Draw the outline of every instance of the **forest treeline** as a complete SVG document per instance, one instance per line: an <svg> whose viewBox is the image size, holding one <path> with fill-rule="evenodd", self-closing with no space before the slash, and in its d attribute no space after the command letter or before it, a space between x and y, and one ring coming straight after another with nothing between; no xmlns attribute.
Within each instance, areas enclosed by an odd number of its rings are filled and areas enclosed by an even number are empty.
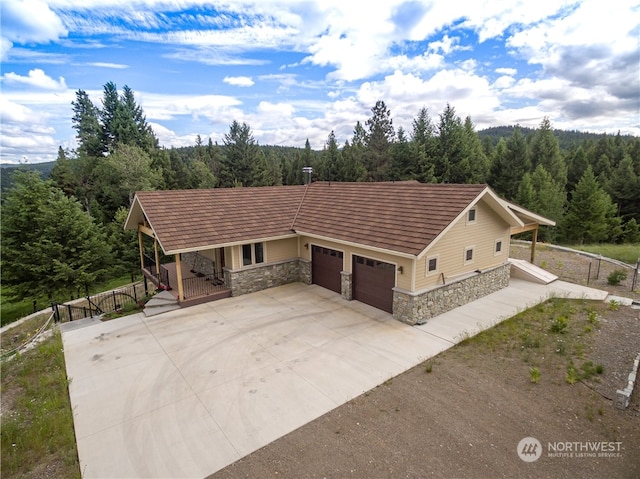
<svg viewBox="0 0 640 479"><path fill-rule="evenodd" d="M340 144L331 130L321 150L312 150L308 139L304 148L258 145L249 124L233 121L221 144L197 136L192 147L161 148L132 90L126 86L119 92L114 82L105 83L101 105L94 105L84 90L78 90L70 109L79 147L74 151L58 150L58 156L48 178L43 180L38 173L17 172L2 199L2 249L3 283L14 287L18 295L37 287L42 294L67 288L78 288L117 271L128 271L138 268L135 239L121 228L136 190L258 186L304 184L303 166L313 167L313 181L411 181L448 183L487 183L504 198L556 221L558 226L541 231L542 240L575 243L614 242L640 242L640 138L631 136L586 134L578 132L556 132L548 118L543 119L538 128L496 127L478 133L470 117L460 118L451 104L438 114L423 107L418 110L409 130L394 127L391 112L382 99L376 102L369 117L355 121L352 136ZM60 280L47 287L29 279L46 273ZM72 259L70 251L87 251L83 260Z"/></svg>

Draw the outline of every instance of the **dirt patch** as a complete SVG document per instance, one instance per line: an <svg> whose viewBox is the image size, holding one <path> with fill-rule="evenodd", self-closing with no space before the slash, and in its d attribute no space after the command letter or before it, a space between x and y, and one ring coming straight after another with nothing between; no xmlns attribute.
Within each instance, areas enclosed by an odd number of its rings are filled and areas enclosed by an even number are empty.
<svg viewBox="0 0 640 479"><path fill-rule="evenodd" d="M623 411L616 409L612 400L617 389L622 387L640 347L640 311L629 307L612 310L608 304L558 300L536 307L477 336L406 372L257 451L211 476L216 479L246 477L314 478L375 477L437 478L536 477L573 478L607 477L640 478L640 395L636 387L629 408ZM582 448L604 443L607 448L617 449L608 457L573 452L572 457L550 457L550 444ZM541 442L542 455L536 462L525 462L516 454L519 442L530 435ZM578 379L573 385L566 381L569 364L575 365L577 374L593 377ZM538 367L541 373L539 383L531 383L530 367ZM594 373L588 364L602 366L601 374ZM566 327L551 325L563 323L562 317L568 318Z"/></svg>
<svg viewBox="0 0 640 479"><path fill-rule="evenodd" d="M589 286L607 291L611 294L640 300L640 279L635 291L631 291L633 272L633 268L624 268L617 264L581 254L557 250L543 244L537 245L534 264L556 275L561 279L572 283ZM530 260L530 246L516 243L511 243L510 256L517 259ZM628 276L617 285L609 285L607 279L611 273L617 270L624 270Z"/></svg>

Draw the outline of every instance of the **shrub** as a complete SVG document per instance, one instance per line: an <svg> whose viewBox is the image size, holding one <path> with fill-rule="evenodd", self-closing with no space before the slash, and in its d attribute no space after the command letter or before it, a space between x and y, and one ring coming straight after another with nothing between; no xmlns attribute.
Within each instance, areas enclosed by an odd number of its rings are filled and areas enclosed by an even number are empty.
<svg viewBox="0 0 640 479"><path fill-rule="evenodd" d="M541 376L540 371L538 367L531 367L529 370L530 381L535 384L539 382Z"/></svg>
<svg viewBox="0 0 640 479"><path fill-rule="evenodd" d="M626 271L621 269L617 269L610 273L607 279L608 284L614 286L618 285L622 281L626 280L627 276L627 272Z"/></svg>
<svg viewBox="0 0 640 479"><path fill-rule="evenodd" d="M559 333L564 333L568 325L567 319L564 315L554 319L550 327L550 331L552 332Z"/></svg>

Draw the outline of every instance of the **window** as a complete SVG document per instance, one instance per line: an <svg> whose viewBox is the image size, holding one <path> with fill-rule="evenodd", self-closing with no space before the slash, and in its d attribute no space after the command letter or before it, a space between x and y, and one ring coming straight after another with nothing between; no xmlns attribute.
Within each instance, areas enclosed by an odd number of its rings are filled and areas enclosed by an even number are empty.
<svg viewBox="0 0 640 479"><path fill-rule="evenodd" d="M431 257L427 258L427 275L431 274L436 272L438 268L438 256L433 256L435 257Z"/></svg>
<svg viewBox="0 0 640 479"><path fill-rule="evenodd" d="M256 264L263 263L264 261L264 244L262 243L255 243L254 246L255 256L254 254L255 262Z"/></svg>
<svg viewBox="0 0 640 479"><path fill-rule="evenodd" d="M242 252L243 266L251 265L252 263L252 246L251 244L247 244L242 246Z"/></svg>
<svg viewBox="0 0 640 479"><path fill-rule="evenodd" d="M248 244L242 245L242 262L243 266L246 266L254 264L259 264L264 262L264 243L257 243L253 244Z"/></svg>
<svg viewBox="0 0 640 479"><path fill-rule="evenodd" d="M474 248L472 247L466 247L464 253L464 263L467 264L473 262L474 252Z"/></svg>
<svg viewBox="0 0 640 479"><path fill-rule="evenodd" d="M476 212L477 214L476 208L473 208L469 210L467 214L467 222L468 224L475 223L476 221Z"/></svg>
<svg viewBox="0 0 640 479"><path fill-rule="evenodd" d="M498 239L495 241L495 245L494 254L497 255L498 255L502 253L503 243L502 239Z"/></svg>

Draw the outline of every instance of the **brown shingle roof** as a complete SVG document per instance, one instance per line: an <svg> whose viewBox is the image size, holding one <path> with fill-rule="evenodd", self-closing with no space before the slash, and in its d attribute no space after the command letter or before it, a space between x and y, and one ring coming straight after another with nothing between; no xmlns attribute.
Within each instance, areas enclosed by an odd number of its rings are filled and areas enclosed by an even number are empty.
<svg viewBox="0 0 640 479"><path fill-rule="evenodd" d="M137 192L136 199L166 253L283 236L297 232L326 237L417 256L467 207L486 189L486 185L463 185L423 184L416 182L378 183L335 183L320 182L309 185L272 187ZM131 214L126 227L133 229L138 218L132 218Z"/></svg>
<svg viewBox="0 0 640 479"><path fill-rule="evenodd" d="M296 231L318 235L408 254L417 255L440 233L485 189L487 185L471 185L423 184L416 182L382 183L331 183L321 182L312 184L306 194L294 225Z"/></svg>
<svg viewBox="0 0 640 479"><path fill-rule="evenodd" d="M291 234L290 226L304 192L304 186L286 186L281 187L240 188L152 191L139 192L135 195L151 227L154 231L163 249L166 253L243 241L248 241Z"/></svg>

